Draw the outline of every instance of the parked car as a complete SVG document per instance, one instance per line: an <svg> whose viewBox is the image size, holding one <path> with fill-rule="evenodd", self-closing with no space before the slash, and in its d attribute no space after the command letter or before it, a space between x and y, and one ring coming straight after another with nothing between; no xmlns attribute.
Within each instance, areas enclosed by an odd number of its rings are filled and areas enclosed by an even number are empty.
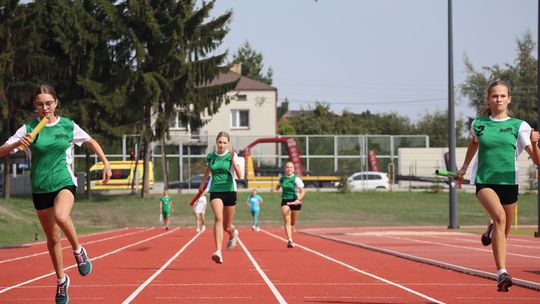
<svg viewBox="0 0 540 304"><path fill-rule="evenodd" d="M184 181L179 181L169 182L169 189L198 189L201 183L203 175L199 173L199 175L192 176L191 178ZM207 183L210 178L210 176L209 176L206 182Z"/></svg>
<svg viewBox="0 0 540 304"><path fill-rule="evenodd" d="M367 171L365 172L358 172L351 175L348 179L348 184L351 190L353 191L357 190L388 189L390 188L389 181L387 174L388 173Z"/></svg>

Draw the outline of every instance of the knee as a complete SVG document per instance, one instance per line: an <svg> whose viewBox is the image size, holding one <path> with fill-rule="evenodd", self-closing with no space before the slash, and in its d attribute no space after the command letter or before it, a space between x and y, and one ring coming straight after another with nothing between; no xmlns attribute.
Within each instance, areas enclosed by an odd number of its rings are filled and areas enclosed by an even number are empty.
<svg viewBox="0 0 540 304"><path fill-rule="evenodd" d="M61 236L59 230L58 232L54 232L46 235L47 237L47 244L53 246L54 246L60 243L61 241Z"/></svg>
<svg viewBox="0 0 540 304"><path fill-rule="evenodd" d="M56 217L56 221L59 226L64 227L68 225L70 221L71 220L69 215L63 215L57 214Z"/></svg>
<svg viewBox="0 0 540 304"><path fill-rule="evenodd" d="M493 218L493 220L494 226L505 227L506 223L506 217L504 213L505 212L499 212L501 213L497 213Z"/></svg>

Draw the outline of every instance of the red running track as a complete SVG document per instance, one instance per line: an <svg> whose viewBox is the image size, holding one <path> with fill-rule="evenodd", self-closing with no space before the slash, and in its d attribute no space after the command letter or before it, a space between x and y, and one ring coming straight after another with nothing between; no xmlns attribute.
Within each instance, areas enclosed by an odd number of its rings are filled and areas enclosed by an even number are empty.
<svg viewBox="0 0 540 304"><path fill-rule="evenodd" d="M359 246L369 241L371 245L398 249L419 255L427 251L430 256L444 261L450 256L456 257L450 262L466 266L473 253L480 250L466 250L460 247L482 248L472 242L478 235L463 236L450 233L437 238L432 233L427 239L414 234L394 233L394 239L382 233L378 236L371 230L356 228L324 229L301 229L307 233L295 233L296 248L287 249L282 228L270 227L257 233L241 226L239 245L231 251L224 250L224 264L216 264L209 258L214 250L212 233L210 229L198 234L187 228L178 228L167 231L156 228L131 228L81 236L80 241L86 247L94 265L94 271L87 277L79 277L69 245L65 244L64 255L67 271L71 278L70 303L471 303L540 303L540 292L529 288L514 286L509 293L498 293L493 280L438 267ZM55 291L55 280L45 243L32 243L29 247L0 250L0 303L52 303ZM520 250L512 259L526 255L529 247L537 248L538 243L523 245L519 242ZM453 244L449 246L438 245L426 251L426 242ZM470 240L470 242L458 244L460 240ZM438 246L443 246L445 250L437 250ZM529 279L534 280L534 274Z"/></svg>

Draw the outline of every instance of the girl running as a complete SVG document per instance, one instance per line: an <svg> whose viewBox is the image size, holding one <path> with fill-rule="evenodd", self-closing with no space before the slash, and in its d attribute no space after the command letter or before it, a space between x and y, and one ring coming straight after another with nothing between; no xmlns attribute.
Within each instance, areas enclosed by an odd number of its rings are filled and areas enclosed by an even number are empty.
<svg viewBox="0 0 540 304"><path fill-rule="evenodd" d="M283 189L281 205L281 210L284 222L284 226L286 234L288 240L287 244L287 248L293 248L294 244L292 236L294 230L294 226L299 215L302 205L302 200L305 195L304 184L302 180L297 176L295 174L294 164L288 161L285 165L285 176L280 177L278 184L276 186L275 191L279 191L281 187Z"/></svg>
<svg viewBox="0 0 540 304"><path fill-rule="evenodd" d="M64 271L60 231L63 231L72 248L80 275L87 276L92 270L92 264L85 249L79 243L74 224L70 216L71 210L74 204L77 182L72 169L74 143L80 147L83 143L95 153L104 164L103 177L103 182L107 183L112 174L110 165L100 145L75 123L68 118L56 116L55 111L58 105L58 98L53 87L43 84L37 86L33 103L38 117L24 125L0 147L0 157L4 157L10 153L15 153L20 145L24 146L24 150L31 161L31 171L30 175L33 201L39 221L46 236L48 250L57 278L56 304L69 302L68 290L70 283L70 279ZM49 122L34 139L29 135L43 117L48 117Z"/></svg>
<svg viewBox="0 0 540 304"><path fill-rule="evenodd" d="M229 234L229 240L227 243L227 249L233 249L237 243L238 231L232 223L234 217L237 198L235 175L239 178L242 178L237 154L228 150L230 139L229 133L223 132L219 132L216 138L216 152L212 152L207 155L207 167L203 176L199 191L204 191L205 187L205 182L209 174L211 174L211 181L209 190L210 194L210 203L215 216L214 231L214 235L216 250L212 256L212 260L220 264L224 263L221 251L224 231Z"/></svg>
<svg viewBox="0 0 540 304"><path fill-rule="evenodd" d="M193 211L195 216L196 224L196 232L205 231L205 214L207 203L207 199L205 194L203 194L197 201L194 205L193 207Z"/></svg>
<svg viewBox="0 0 540 304"><path fill-rule="evenodd" d="M246 203L250 209L250 212L252 216L252 230L258 232L260 231L259 219L260 211L260 206L263 202L263 200L261 196L257 194L257 193L256 189L253 189L251 193L248 197Z"/></svg>
<svg viewBox="0 0 540 304"><path fill-rule="evenodd" d="M469 144L464 162L458 173L460 179L466 174L468 166L478 150L478 155L473 166L471 176L471 184L476 184L476 197L490 216L492 221L482 239L482 243L487 246L491 244L497 272L497 291L507 292L513 284L511 276L507 273L506 264L506 241L509 234L518 199L517 160L520 153L524 150L529 154L535 165L540 164L540 151L538 147L539 133L533 130L527 122L509 116L507 109L511 101L510 87L504 81L495 81L489 85L486 91L486 109L483 116L474 120L472 124L472 140Z"/></svg>
<svg viewBox="0 0 540 304"><path fill-rule="evenodd" d="M160 213L163 219L164 224L165 226L165 230L169 230L169 228L170 216L173 210L172 198L168 195L168 190L165 189L162 196L160 198Z"/></svg>

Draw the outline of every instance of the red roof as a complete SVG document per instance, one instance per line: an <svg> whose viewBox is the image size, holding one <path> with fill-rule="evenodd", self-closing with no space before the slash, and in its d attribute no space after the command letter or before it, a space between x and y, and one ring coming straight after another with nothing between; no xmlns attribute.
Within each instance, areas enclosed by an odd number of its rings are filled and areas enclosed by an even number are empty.
<svg viewBox="0 0 540 304"><path fill-rule="evenodd" d="M269 91L277 91L277 89L267 84L241 75L231 71L226 72L228 73L221 74L210 83L209 86L223 84L234 81L240 78L235 88L236 91L260 91L264 90Z"/></svg>

